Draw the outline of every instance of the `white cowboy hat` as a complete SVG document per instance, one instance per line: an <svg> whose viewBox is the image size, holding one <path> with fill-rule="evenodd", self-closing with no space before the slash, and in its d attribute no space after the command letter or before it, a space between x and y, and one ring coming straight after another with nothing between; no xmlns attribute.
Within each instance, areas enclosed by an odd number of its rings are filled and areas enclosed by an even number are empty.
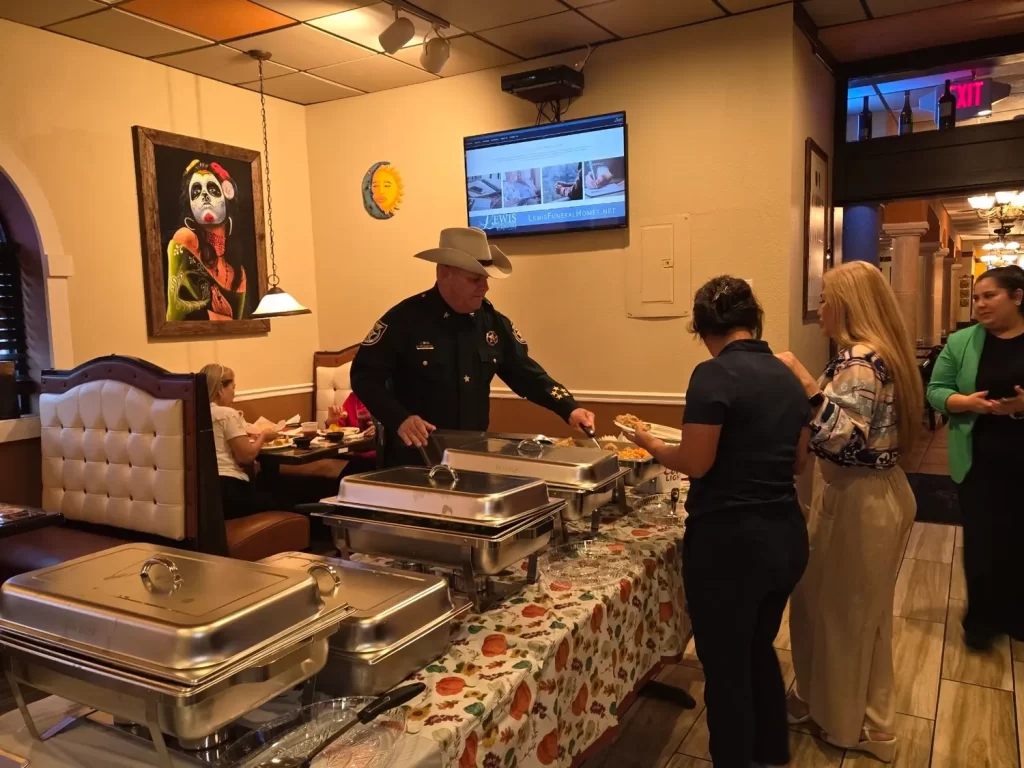
<svg viewBox="0 0 1024 768"><path fill-rule="evenodd" d="M446 228L440 232L439 247L415 254L415 258L459 268L472 273L499 279L508 278L512 273L512 265L507 256L497 247L488 243L487 236L483 230L473 227L466 228Z"/></svg>

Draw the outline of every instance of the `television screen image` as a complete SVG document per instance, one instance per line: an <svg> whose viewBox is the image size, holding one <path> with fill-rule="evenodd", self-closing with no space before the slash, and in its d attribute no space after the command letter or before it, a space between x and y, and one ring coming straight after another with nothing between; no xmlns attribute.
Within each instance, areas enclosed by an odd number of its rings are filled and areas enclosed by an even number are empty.
<svg viewBox="0 0 1024 768"><path fill-rule="evenodd" d="M478 211L502 208L502 182L500 173L471 177L467 179L467 203L469 211Z"/></svg>
<svg viewBox="0 0 1024 768"><path fill-rule="evenodd" d="M529 127L464 138L467 187L467 214L470 225L484 229L490 237L498 237L626 227L628 223L628 163L625 112L620 112L557 123Z"/></svg>
<svg viewBox="0 0 1024 768"><path fill-rule="evenodd" d="M540 169L530 169L506 171L503 177L503 207L508 208L536 205L541 203L540 180Z"/></svg>

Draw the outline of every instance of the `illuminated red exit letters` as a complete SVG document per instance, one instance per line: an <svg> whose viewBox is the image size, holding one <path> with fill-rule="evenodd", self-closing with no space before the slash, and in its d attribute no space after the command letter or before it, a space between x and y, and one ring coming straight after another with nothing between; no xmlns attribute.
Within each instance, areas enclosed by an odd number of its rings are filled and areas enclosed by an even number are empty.
<svg viewBox="0 0 1024 768"><path fill-rule="evenodd" d="M957 96L957 110L979 108L982 104L982 92L984 81L979 80L969 83L951 84L951 90Z"/></svg>

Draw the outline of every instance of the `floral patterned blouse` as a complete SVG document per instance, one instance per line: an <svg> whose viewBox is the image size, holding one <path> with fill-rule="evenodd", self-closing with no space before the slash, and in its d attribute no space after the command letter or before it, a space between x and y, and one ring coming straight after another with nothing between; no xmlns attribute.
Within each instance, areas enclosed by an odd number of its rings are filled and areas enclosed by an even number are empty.
<svg viewBox="0 0 1024 768"><path fill-rule="evenodd" d="M898 422L894 399L895 384L882 358L865 346L855 345L852 349L844 350L828 364L819 383L826 400L811 423L811 448L817 456L840 466L888 469L897 465L900 458L898 446Z"/></svg>

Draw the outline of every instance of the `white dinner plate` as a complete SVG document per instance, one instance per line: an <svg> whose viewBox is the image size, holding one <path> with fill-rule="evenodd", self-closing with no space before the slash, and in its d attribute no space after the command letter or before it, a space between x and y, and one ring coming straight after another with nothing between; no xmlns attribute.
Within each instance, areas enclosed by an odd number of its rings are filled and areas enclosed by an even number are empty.
<svg viewBox="0 0 1024 768"><path fill-rule="evenodd" d="M663 425L652 423L647 423L648 429L651 436L666 442L681 443L681 430ZM628 436L634 436L635 430L627 426L616 421L615 425L620 429Z"/></svg>
<svg viewBox="0 0 1024 768"><path fill-rule="evenodd" d="M261 449L261 451L268 452L273 452L287 450L294 448L294 444L290 439L286 444L280 445L264 445Z"/></svg>

